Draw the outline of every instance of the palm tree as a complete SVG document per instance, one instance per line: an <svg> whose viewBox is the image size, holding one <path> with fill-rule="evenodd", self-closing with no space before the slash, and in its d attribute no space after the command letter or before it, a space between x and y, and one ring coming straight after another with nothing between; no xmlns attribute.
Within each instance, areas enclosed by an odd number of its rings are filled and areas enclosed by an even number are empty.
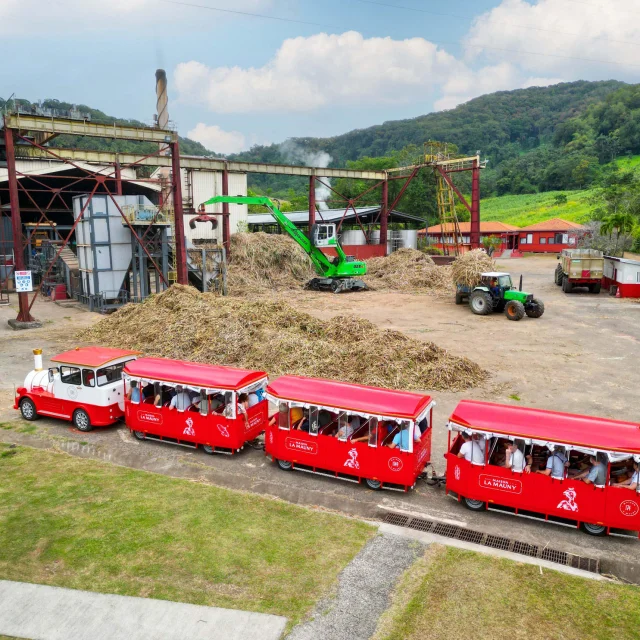
<svg viewBox="0 0 640 640"><path fill-rule="evenodd" d="M601 235L608 235L611 239L614 229L616 232L616 239L614 251L614 256L617 252L620 236L628 234L632 232L635 225L635 219L630 213L615 213L603 218L600 230Z"/></svg>

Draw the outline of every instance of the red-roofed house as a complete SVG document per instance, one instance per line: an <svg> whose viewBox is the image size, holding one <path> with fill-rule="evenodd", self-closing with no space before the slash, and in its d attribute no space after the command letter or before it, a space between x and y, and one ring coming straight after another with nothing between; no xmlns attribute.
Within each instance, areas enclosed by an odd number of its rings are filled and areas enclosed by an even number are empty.
<svg viewBox="0 0 640 640"><path fill-rule="evenodd" d="M562 249L575 247L577 244L577 239L579 232L584 229L583 225L558 218L554 218L519 229L518 247L521 252L536 252L559 253Z"/></svg>
<svg viewBox="0 0 640 640"><path fill-rule="evenodd" d="M502 245L496 249L496 254L506 249L512 249L517 248L517 241L519 229L518 227L501 222L493 221L480 221L480 240L485 237L492 236L499 236L502 240ZM426 236L432 245L443 250L442 239L442 232L440 224L439 224L418 231L418 235L422 237ZM463 250L468 250L471 248L470 241L470 222L460 222L459 227L463 242ZM445 225L445 234L451 234L453 230L453 225L449 223ZM447 239L450 243L452 238L448 235Z"/></svg>

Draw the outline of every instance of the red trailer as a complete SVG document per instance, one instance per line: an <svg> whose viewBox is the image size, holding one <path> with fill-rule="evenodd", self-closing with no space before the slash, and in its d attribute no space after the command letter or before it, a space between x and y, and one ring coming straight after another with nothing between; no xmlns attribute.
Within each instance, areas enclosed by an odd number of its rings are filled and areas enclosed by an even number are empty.
<svg viewBox="0 0 640 640"><path fill-rule="evenodd" d="M492 510L581 528L593 535L637 535L640 530L640 504L638 466L640 459L640 424L615 420L475 401L462 400L450 416L446 482L447 490L473 510ZM519 449L520 468L506 468L503 454L509 446ZM470 442L465 451L460 451L465 441ZM588 472L595 474L589 480Z"/></svg>
<svg viewBox="0 0 640 640"><path fill-rule="evenodd" d="M430 461L433 401L430 396L402 391L395 391L322 379L284 375L267 386L267 396L279 409L270 419L265 436L265 451L284 470L293 469L316 473L354 482L364 481L372 489L386 488L406 491L414 486L417 478Z"/></svg>
<svg viewBox="0 0 640 640"><path fill-rule="evenodd" d="M235 453L265 430L268 414L268 403L264 394L268 381L266 372L158 358L141 358L126 365L124 374L127 396L125 404L125 422L135 437L141 440L151 439L194 448L200 445L206 453ZM245 407L239 400L243 393L249 397Z"/></svg>
<svg viewBox="0 0 640 640"><path fill-rule="evenodd" d="M16 390L14 408L19 409L26 420L34 420L41 416L52 417L70 421L81 431L89 431L96 426L108 426L119 420L124 414L124 395L122 389L122 371L125 364L139 355L137 351L99 347L81 347L59 354L51 358L53 366L43 369L42 349L34 349L35 367L26 377L23 385Z"/></svg>

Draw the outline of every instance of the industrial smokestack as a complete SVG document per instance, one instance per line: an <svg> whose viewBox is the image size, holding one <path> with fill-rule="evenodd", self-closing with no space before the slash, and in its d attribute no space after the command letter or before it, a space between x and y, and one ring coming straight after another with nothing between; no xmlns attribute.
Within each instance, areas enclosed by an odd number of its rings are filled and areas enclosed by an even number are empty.
<svg viewBox="0 0 640 640"><path fill-rule="evenodd" d="M168 109L167 82L166 72L162 69L157 69L155 74L156 80L157 112L157 126L161 129L167 129L169 120Z"/></svg>

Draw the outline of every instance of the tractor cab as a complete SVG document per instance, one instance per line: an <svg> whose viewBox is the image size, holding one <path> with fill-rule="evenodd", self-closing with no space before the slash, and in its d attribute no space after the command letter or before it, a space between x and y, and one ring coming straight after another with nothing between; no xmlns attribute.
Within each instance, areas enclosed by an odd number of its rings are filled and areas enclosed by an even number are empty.
<svg viewBox="0 0 640 640"><path fill-rule="evenodd" d="M503 291L514 289L510 273L496 272L487 272L482 274L481 275L481 284L491 289L489 290L498 288Z"/></svg>

